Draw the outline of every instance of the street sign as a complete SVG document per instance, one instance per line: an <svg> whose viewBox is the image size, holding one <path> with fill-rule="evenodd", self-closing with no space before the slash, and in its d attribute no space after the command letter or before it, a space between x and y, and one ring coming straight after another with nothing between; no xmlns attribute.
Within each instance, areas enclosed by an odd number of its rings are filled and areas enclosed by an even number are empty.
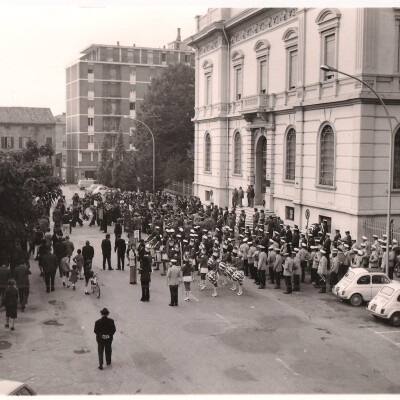
<svg viewBox="0 0 400 400"><path fill-rule="evenodd" d="M309 209L306 209L305 214L305 218L308 220L310 216L310 212Z"/></svg>

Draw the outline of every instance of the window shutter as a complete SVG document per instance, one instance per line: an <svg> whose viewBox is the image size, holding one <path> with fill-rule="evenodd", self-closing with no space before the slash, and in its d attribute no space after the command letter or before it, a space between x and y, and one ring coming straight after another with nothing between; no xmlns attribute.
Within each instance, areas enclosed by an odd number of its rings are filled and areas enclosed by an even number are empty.
<svg viewBox="0 0 400 400"><path fill-rule="evenodd" d="M19 148L20 148L24 147L22 145L22 137L19 137Z"/></svg>
<svg viewBox="0 0 400 400"><path fill-rule="evenodd" d="M11 137L11 148L14 148L14 137Z"/></svg>
<svg viewBox="0 0 400 400"><path fill-rule="evenodd" d="M3 148L4 150L5 146L5 138L3 137L1 137L1 148Z"/></svg>

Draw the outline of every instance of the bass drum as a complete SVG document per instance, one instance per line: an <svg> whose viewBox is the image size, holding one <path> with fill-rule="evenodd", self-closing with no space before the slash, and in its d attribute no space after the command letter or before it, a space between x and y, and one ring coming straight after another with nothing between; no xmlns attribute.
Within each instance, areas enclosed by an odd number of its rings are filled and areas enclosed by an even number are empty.
<svg viewBox="0 0 400 400"><path fill-rule="evenodd" d="M244 272L242 271L235 271L232 277L232 280L240 284L242 284L244 279Z"/></svg>
<svg viewBox="0 0 400 400"><path fill-rule="evenodd" d="M233 275L236 271L236 268L232 266L228 266L225 271L224 275L228 276L231 280L233 276Z"/></svg>
<svg viewBox="0 0 400 400"><path fill-rule="evenodd" d="M219 277L218 273L212 270L206 274L206 277L210 282L213 286L217 286L217 284Z"/></svg>

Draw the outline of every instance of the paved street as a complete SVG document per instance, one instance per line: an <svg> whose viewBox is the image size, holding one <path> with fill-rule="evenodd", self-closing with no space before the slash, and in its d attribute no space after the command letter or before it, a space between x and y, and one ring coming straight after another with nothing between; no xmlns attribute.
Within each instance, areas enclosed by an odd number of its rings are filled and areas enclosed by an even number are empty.
<svg viewBox="0 0 400 400"><path fill-rule="evenodd" d="M207 291L200 292L197 286L198 280L192 284L194 299L189 303L184 302L181 289L179 307L169 307L169 292L165 278L157 271L152 274L150 303L140 302L141 292L140 285L129 285L129 271L100 271L101 299L84 295L84 281L79 281L76 292L62 287L61 279L57 277L55 292L47 294L36 261L32 261L31 294L25 313L19 312L15 331L6 330L2 321L0 340L0 370L3 378L28 382L40 394L186 394L339 393L399 393L397 358L400 354L400 331L386 324L375 322L364 307L356 308L336 300L331 293L320 294L308 283L302 286L302 292L285 295L282 290L273 290L270 284L266 290L260 290L248 280L244 282L244 295L240 297L226 287L221 287L217 298L212 297L210 283ZM97 347L93 331L94 321L100 317L99 311L104 307L110 309L110 317L115 319L117 330L113 345L113 364L102 371L97 370ZM94 268L101 267L100 242L104 236L97 228L89 228L86 221L83 228L77 227L71 237L77 249L88 239L95 248ZM114 253L112 261L115 268L116 258ZM65 196L71 197L69 188Z"/></svg>

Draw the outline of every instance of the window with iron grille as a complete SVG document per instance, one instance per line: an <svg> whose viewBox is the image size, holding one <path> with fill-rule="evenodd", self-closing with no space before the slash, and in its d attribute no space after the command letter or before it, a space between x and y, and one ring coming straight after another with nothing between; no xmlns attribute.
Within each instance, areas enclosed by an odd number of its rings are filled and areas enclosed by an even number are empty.
<svg viewBox="0 0 400 400"><path fill-rule="evenodd" d="M334 139L334 133L332 128L330 125L326 125L322 130L320 137L320 155L319 178L319 185L333 186L334 178L334 162L335 158Z"/></svg>
<svg viewBox="0 0 400 400"><path fill-rule="evenodd" d="M400 129L396 132L395 137L393 160L393 189L400 189Z"/></svg>
<svg viewBox="0 0 400 400"><path fill-rule="evenodd" d="M285 218L286 220L290 220L294 221L294 209L295 208L291 207L286 206L285 209Z"/></svg>
<svg viewBox="0 0 400 400"><path fill-rule="evenodd" d="M204 168L206 172L211 172L211 141L210 134L207 132L205 136L205 161Z"/></svg>
<svg viewBox="0 0 400 400"><path fill-rule="evenodd" d="M241 157L242 159L242 144L240 132L236 132L234 139L234 173L237 174L241 174L241 170L242 162Z"/></svg>
<svg viewBox="0 0 400 400"><path fill-rule="evenodd" d="M296 133L295 129L291 128L287 134L286 139L286 170L285 179L290 180L295 180L295 175L296 153Z"/></svg>

